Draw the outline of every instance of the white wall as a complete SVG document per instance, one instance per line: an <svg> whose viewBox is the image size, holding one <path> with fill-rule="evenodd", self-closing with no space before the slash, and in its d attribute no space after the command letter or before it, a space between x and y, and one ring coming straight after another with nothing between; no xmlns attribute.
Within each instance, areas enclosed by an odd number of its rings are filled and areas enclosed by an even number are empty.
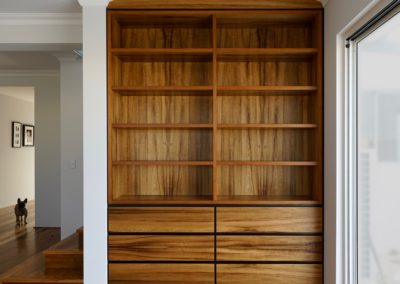
<svg viewBox="0 0 400 284"><path fill-rule="evenodd" d="M83 116L83 86L82 61L73 56L69 56L65 57L59 56L60 64L60 89L61 111L61 238L67 237L83 224Z"/></svg>
<svg viewBox="0 0 400 284"><path fill-rule="evenodd" d="M13 74L9 72L8 74L0 74L0 86L33 86L35 89L35 129L36 133L35 142L35 177L36 227L60 227L60 107L59 84L59 78L57 73L47 74Z"/></svg>
<svg viewBox="0 0 400 284"><path fill-rule="evenodd" d="M0 91L0 177L0 208L15 205L18 198L24 199L27 198L31 202L34 198L34 185L35 181L34 174L34 147L11 148L12 132L12 121L20 122L24 124L34 124L34 102L14 97L10 95L7 88L1 88ZM33 101L34 92L34 88L28 87L21 91L27 93L31 93Z"/></svg>

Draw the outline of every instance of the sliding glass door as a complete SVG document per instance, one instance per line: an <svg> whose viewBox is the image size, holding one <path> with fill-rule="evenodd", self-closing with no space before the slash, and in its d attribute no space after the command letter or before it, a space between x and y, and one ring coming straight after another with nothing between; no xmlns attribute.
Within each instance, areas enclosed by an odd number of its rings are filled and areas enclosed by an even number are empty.
<svg viewBox="0 0 400 284"><path fill-rule="evenodd" d="M351 83L353 87L353 95L350 106L350 122L349 133L352 143L350 154L350 180L353 200L350 204L354 219L350 224L354 233L354 257L356 264L357 275L355 279L360 284L400 284L400 278L400 14L392 13L352 42L352 64L355 66Z"/></svg>

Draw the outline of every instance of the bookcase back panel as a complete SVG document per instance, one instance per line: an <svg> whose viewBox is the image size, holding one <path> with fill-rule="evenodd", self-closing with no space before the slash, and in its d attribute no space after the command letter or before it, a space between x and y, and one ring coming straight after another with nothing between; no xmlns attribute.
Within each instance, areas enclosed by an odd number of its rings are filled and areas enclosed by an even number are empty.
<svg viewBox="0 0 400 284"><path fill-rule="evenodd" d="M206 60L197 60L197 61L186 59L176 60L159 59L153 60L151 59L139 61L138 58L131 59L120 60L120 69L121 75L119 85L122 86L207 86L212 84L212 65L210 61Z"/></svg>
<svg viewBox="0 0 400 284"><path fill-rule="evenodd" d="M218 159L222 161L311 161L315 159L314 142L314 131L306 129L270 129L266 130L260 129L244 129L238 130L226 129L219 131L218 140L218 147L217 151L219 155Z"/></svg>
<svg viewBox="0 0 400 284"><path fill-rule="evenodd" d="M305 197L310 198L312 195L314 169L311 167L305 167L265 166L220 166L218 169L219 182L218 184L219 194L223 196L254 196L254 198L275 198L289 199L299 197Z"/></svg>
<svg viewBox="0 0 400 284"><path fill-rule="evenodd" d="M182 124L186 123L190 124L203 124L212 123L212 97L207 95L201 96L148 96L144 95L140 96L131 95L129 96L115 96L114 99L113 123L151 124Z"/></svg>
<svg viewBox="0 0 400 284"><path fill-rule="evenodd" d="M274 23L270 24L260 23L247 24L236 23L238 24L226 25L220 25L218 28L218 47L223 48L308 48L313 47L311 28L309 24L284 24Z"/></svg>
<svg viewBox="0 0 400 284"><path fill-rule="evenodd" d="M212 196L212 168L207 166L130 166L118 165L113 167L113 175L112 179L113 187L113 199L117 200L146 198L148 196L154 196L160 198L161 200L165 197L169 197L188 196L194 198L197 196Z"/></svg>
<svg viewBox="0 0 400 284"><path fill-rule="evenodd" d="M304 86L313 85L315 76L312 73L313 65L311 60L303 59L283 59L279 60L266 58L257 61L253 59L249 60L245 58L239 58L236 60L232 59L218 62L218 85L221 86Z"/></svg>
<svg viewBox="0 0 400 284"><path fill-rule="evenodd" d="M239 96L222 96L218 97L218 123L232 124L236 124L240 123L245 124L250 124L295 123L315 123L314 102L314 98L311 96L256 96L237 95Z"/></svg>
<svg viewBox="0 0 400 284"><path fill-rule="evenodd" d="M159 16L153 15L141 16L139 12L135 17L128 17L121 15L114 17L115 32L113 35L112 47L115 48L203 48L212 47L212 20L210 15L199 15L194 17L184 16Z"/></svg>
<svg viewBox="0 0 400 284"><path fill-rule="evenodd" d="M130 161L141 160L169 160L173 161L177 160L196 161L208 161L212 160L212 131L207 129L203 130L199 129L137 129L133 130L123 129L114 129L113 132L114 141L113 146L113 159L119 161L132 160Z"/></svg>

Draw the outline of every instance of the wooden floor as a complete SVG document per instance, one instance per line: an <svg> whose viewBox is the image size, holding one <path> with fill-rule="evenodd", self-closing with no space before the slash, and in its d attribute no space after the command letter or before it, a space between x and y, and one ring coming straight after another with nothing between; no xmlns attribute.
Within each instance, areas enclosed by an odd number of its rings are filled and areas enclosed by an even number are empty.
<svg viewBox="0 0 400 284"><path fill-rule="evenodd" d="M28 224L24 226L20 226L16 225L14 210L14 206L0 209L0 275L34 255L41 252L60 241L60 228L34 228L35 224L34 223L34 202L30 202L28 205Z"/></svg>

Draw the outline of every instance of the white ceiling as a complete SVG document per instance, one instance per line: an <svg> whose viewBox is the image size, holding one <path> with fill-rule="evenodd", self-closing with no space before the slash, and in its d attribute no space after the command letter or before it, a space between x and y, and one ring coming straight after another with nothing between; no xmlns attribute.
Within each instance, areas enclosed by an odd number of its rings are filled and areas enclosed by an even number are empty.
<svg viewBox="0 0 400 284"><path fill-rule="evenodd" d="M19 99L30 102L34 102L34 87L0 87L0 96L2 95L12 97L18 99Z"/></svg>
<svg viewBox="0 0 400 284"><path fill-rule="evenodd" d="M4 52L0 52L0 70L54 70L59 69L59 62L57 58L50 52L32 51L6 51Z"/></svg>
<svg viewBox="0 0 400 284"><path fill-rule="evenodd" d="M77 0L0 0L0 12L3 13L64 13L81 12L81 7Z"/></svg>

